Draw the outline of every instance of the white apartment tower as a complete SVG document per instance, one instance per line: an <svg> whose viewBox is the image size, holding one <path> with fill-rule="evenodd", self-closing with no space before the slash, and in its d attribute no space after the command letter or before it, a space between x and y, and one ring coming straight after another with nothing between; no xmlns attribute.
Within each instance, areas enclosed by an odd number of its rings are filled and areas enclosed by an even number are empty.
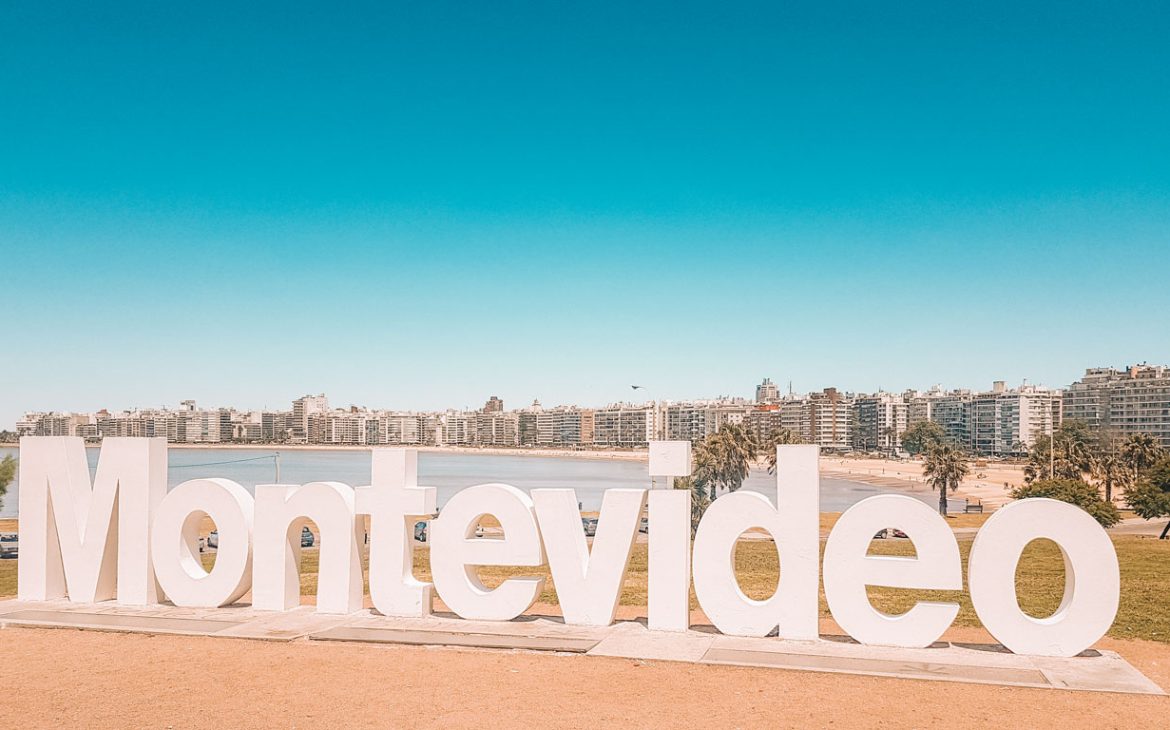
<svg viewBox="0 0 1170 730"><path fill-rule="evenodd" d="M1123 370L1111 368L1097 368L1087 369L1082 379L1071 384L1065 392L1062 407L1063 419L1085 421L1091 428L1105 430L1123 437L1139 433L1151 434L1165 448L1170 448L1170 366L1141 364L1127 367Z"/></svg>

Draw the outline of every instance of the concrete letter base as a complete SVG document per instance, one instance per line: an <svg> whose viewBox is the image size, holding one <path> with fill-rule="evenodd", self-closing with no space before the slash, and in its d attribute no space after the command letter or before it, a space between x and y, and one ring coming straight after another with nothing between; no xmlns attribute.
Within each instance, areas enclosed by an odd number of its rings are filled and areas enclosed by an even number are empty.
<svg viewBox="0 0 1170 730"><path fill-rule="evenodd" d="M703 631L651 632L638 622L620 622L608 627L567 626L559 617L524 616L507 622L473 621L436 615L423 618L387 618L367 609L346 615L323 615L306 606L282 613L254 611L246 605L212 609L191 609L168 606L130 607L110 603L80 604L65 601L32 601L0 600L0 627L53 627L158 634L175 634L287 641L301 639L418 645L438 645L477 649L529 650L665 661L674 661L1054 689L1163 695L1167 694L1115 652L1091 650L1078 657L1054 658L1014 655L994 645L939 644L925 650L864 646L836 636L808 642L727 636Z"/></svg>

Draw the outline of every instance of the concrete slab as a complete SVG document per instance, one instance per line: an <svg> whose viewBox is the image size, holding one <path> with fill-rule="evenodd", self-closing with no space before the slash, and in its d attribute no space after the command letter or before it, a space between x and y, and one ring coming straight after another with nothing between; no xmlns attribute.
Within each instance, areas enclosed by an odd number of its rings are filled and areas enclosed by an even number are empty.
<svg viewBox="0 0 1170 730"><path fill-rule="evenodd" d="M811 653L803 654L719 648L711 648L700 661L705 663L768 667L798 670L918 679L941 680L1045 688L1051 687L1044 674L1038 669L994 667L974 665L939 663L923 661L902 661L873 658L832 656Z"/></svg>
<svg viewBox="0 0 1170 730"><path fill-rule="evenodd" d="M566 625L560 617L542 616L524 616L507 622L463 620L451 614L436 614L423 618L409 618L387 617L370 610L355 613L347 625L365 628L445 632L463 634L485 634L516 637L561 636L599 641L609 635L614 627L587 627Z"/></svg>
<svg viewBox="0 0 1170 730"><path fill-rule="evenodd" d="M256 611L246 604L217 609L184 609L171 606L129 607L112 603L74 604L67 601L29 602L0 600L0 627L47 627L287 641L303 639L559 652L649 660L715 664L1052 689L1165 695L1164 691L1114 652L1091 650L1077 657L1059 659L1017 656L994 644L937 644L924 650L863 646L845 637L826 637L810 642L724 636L702 626L683 632L651 632L641 622L623 622L607 627L569 626L555 616L527 616L508 622L468 621L443 613L423 618L390 618L366 609L349 615L319 614L309 605L286 612Z"/></svg>
<svg viewBox="0 0 1170 730"><path fill-rule="evenodd" d="M1087 691L1103 691L1120 693L1166 695L1159 686L1138 671L1116 652L1101 651L1100 656L1083 663L1079 661L1090 657L1074 657L1075 661L1034 657L1030 661L1044 673L1054 688Z"/></svg>
<svg viewBox="0 0 1170 730"><path fill-rule="evenodd" d="M77 611L21 610L0 615L0 627L18 626L52 628L67 628L112 631L191 635L209 635L234 626L235 622L189 618L177 618L153 615L123 615L111 613L90 613Z"/></svg>
<svg viewBox="0 0 1170 730"><path fill-rule="evenodd" d="M693 631L681 632L651 632L642 623L624 622L615 625L606 638L590 651L590 655L652 660L699 662L712 646L717 635Z"/></svg>
<svg viewBox="0 0 1170 730"><path fill-rule="evenodd" d="M1163 690L1114 652L1091 650L1077 657L1055 658L1019 656L993 644L952 644L941 642L927 649L864 646L844 637L828 637L816 642L801 642L772 639L764 640L738 637L718 636L702 662L762 666L817 671L1015 686L1163 695Z"/></svg>
<svg viewBox="0 0 1170 730"><path fill-rule="evenodd" d="M470 633L459 633L435 630L412 630L342 626L313 634L308 637L316 641L339 641L443 646L579 653L586 653L598 643L597 639L562 636L524 636Z"/></svg>
<svg viewBox="0 0 1170 730"><path fill-rule="evenodd" d="M320 614L311 606L304 606L285 612L250 611L249 620L217 632L216 636L232 638L240 638L273 641L291 641L305 637L313 633L330 629L352 621L354 614Z"/></svg>

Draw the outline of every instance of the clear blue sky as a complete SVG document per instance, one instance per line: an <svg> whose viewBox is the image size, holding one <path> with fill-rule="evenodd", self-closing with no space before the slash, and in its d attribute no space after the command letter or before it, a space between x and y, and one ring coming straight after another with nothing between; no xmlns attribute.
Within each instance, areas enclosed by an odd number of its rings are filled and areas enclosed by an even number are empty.
<svg viewBox="0 0 1170 730"><path fill-rule="evenodd" d="M515 407L531 400L596 404L629 397L632 382L654 399L746 394L765 375L799 390L988 385L994 379L1066 385L1087 366L1170 361L1170 14L1165 3L861 3L661 4L377 3L351 9L283 2L251 10L238 3L60 4L17 0L0 4L0 279L5 337L0 352L0 426L9 427L22 410L169 405L189 396L209 405L281 406L302 393L325 391L335 403L408 408L476 406L493 393Z"/></svg>

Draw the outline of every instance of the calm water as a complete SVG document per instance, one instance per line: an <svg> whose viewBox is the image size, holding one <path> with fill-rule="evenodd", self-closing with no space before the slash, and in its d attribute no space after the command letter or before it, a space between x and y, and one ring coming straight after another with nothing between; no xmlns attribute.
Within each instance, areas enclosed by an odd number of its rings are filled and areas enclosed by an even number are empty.
<svg viewBox="0 0 1170 730"><path fill-rule="evenodd" d="M619 487L649 487L646 462L548 457L434 453L422 452L419 457L419 484L437 487L440 506L461 489L484 482L503 482L527 491L536 488L574 488L585 510L598 510L604 490ZM255 484L275 483L274 451L231 449L170 449L168 458L170 487L197 477L222 477L236 481L251 491ZM370 458L367 451L303 450L280 451L281 483L304 483L321 480L339 481L354 486L368 484L370 477ZM864 498L893 490L855 482L821 477L821 511L841 511ZM753 471L743 488L765 494L774 501L776 496L775 480L764 471ZM12 484L0 508L0 517L16 517L19 485ZM96 466L99 450L91 447L87 453L92 472ZM2 447L0 457L17 454L17 448ZM914 495L933 505L937 500L927 493Z"/></svg>

